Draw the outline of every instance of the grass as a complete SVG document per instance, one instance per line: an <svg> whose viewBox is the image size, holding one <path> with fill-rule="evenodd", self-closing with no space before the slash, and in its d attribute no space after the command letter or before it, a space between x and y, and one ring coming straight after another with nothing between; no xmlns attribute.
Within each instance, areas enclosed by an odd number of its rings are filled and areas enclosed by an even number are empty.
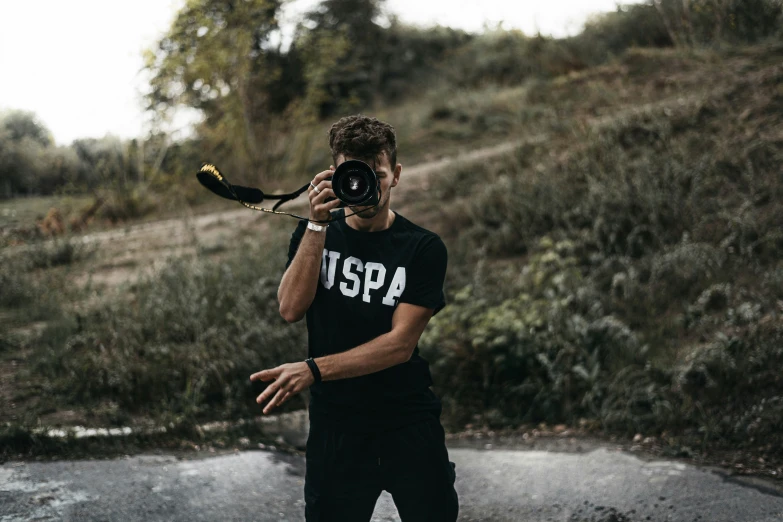
<svg viewBox="0 0 783 522"><path fill-rule="evenodd" d="M530 422L593 422L614 433L665 433L704 445L746 445L762 439L779 442L782 384L776 368L783 362L780 322L783 306L781 140L781 46L772 44L718 52L633 49L602 66L548 80L528 80L519 85L437 90L397 107L381 109L377 115L398 125L401 163L408 164L489 144L540 136L508 153L433 174L426 200L417 203L449 245L448 307L432 321L420 343L444 402L445 422L455 429L476 419L494 427ZM4 291L0 317L23 328L25 320L47 319L44 327L0 339L3 357L25 360L14 380L26 383L31 417L75 409L91 425L122 425L155 421L186 426L209 420L244 418L258 412L253 399L259 391L246 380L251 371L302 357L306 346L303 324L288 325L278 316L275 294L284 263L288 228L258 241L221 241L162 264L162 269L88 299L73 282L75 271L89 271L92 259L67 246L42 247L0 272ZM310 168L329 159L320 148L301 161ZM31 398L38 394L51 398L45 407Z"/></svg>
<svg viewBox="0 0 783 522"><path fill-rule="evenodd" d="M60 208L70 212L89 205L93 199L88 195L73 195L71 196L54 196L22 197L10 199L0 200L0 229L29 224L46 215L50 208Z"/></svg>
<svg viewBox="0 0 783 522"><path fill-rule="evenodd" d="M447 208L461 204L469 217L450 240L459 246L456 264L477 266L476 270L451 270L457 286L452 307L437 316L423 338L423 351L435 362L448 417L459 426L477 410L491 427L530 422L575 422L581 418L597 419L609 431L676 434L704 445L749 445L780 440L778 397L783 394L783 382L779 377L782 301L780 274L783 187L778 165L783 154L781 72L768 55L782 56L783 48L773 45L719 58L668 51L633 51L618 60L619 79L596 73L558 79L534 92L536 102L566 107L576 115L544 147L526 146L507 156L437 177L435 188ZM639 107L601 107L610 84L621 101L639 91ZM678 78L658 93L658 78ZM590 116L586 108L593 102L600 117Z"/></svg>
<svg viewBox="0 0 783 522"><path fill-rule="evenodd" d="M27 387L45 389L52 400L47 401L47 410L68 409L81 411L92 425L118 425L146 421L182 423L251 416L258 411L254 399L262 387L250 383L248 377L254 371L304 357L306 350L302 325L288 325L277 313L276 292L284 261L286 234L272 234L266 245L244 242L229 252L220 252L220 260L212 259L203 252L197 255L169 259L160 270L140 277L134 283L111 289L91 306L69 306L63 302L60 314L51 316L45 329L37 337L24 341L30 353L17 379L28 382ZM298 401L293 399L287 407L297 406Z"/></svg>

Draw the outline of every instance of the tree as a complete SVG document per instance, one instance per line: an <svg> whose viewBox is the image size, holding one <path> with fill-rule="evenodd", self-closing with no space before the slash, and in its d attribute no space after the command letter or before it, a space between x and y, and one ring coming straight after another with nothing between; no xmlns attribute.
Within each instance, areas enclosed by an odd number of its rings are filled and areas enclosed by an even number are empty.
<svg viewBox="0 0 783 522"><path fill-rule="evenodd" d="M369 103L380 90L384 66L381 60L386 45L387 33L377 22L384 0L323 0L316 8L305 15L305 19L298 27L293 47L300 54L306 86L303 104L304 111L315 117L323 117L342 110L352 111Z"/></svg>
<svg viewBox="0 0 783 522"><path fill-rule="evenodd" d="M0 125L6 132L6 139L18 142L25 138L27 138L45 147L53 145L54 141L49 130L38 119L34 113L15 110L0 115Z"/></svg>
<svg viewBox="0 0 783 522"><path fill-rule="evenodd" d="M50 194L69 182L75 180L80 170L80 163L73 151L67 147L56 147L49 130L32 112L11 111L0 115L0 197L8 198L20 194Z"/></svg>
<svg viewBox="0 0 783 522"><path fill-rule="evenodd" d="M146 52L146 68L152 73L151 90L147 97L148 105L163 121L179 106L195 108L205 117L198 133L207 138L208 153L222 155L232 170L252 173L256 179L269 163L275 148L266 146L273 137L271 87L280 76L279 53L271 43L279 34L277 16L283 0L190 0L178 14L169 31L159 42L156 49Z"/></svg>

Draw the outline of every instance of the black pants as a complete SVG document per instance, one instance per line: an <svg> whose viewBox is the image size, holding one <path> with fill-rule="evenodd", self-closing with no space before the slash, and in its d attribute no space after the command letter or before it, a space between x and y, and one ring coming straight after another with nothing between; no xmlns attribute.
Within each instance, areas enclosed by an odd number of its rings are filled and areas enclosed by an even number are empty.
<svg viewBox="0 0 783 522"><path fill-rule="evenodd" d="M383 490L390 492L402 522L455 522L458 514L458 498L454 486L456 475L456 464L450 462L445 444L445 434L437 416L389 432L374 434L346 433L328 425L311 423L306 452L305 513L307 522L370 522L378 498Z"/></svg>

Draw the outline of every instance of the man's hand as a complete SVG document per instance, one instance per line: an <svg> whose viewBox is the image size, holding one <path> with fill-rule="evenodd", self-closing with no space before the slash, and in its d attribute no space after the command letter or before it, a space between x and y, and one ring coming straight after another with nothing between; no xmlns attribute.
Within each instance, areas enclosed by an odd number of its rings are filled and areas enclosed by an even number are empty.
<svg viewBox="0 0 783 522"><path fill-rule="evenodd" d="M330 165L330 169L317 174L311 182L309 189L310 209L310 219L320 221L329 221L331 217L330 211L340 205L341 201L337 199L332 188L332 181L326 179L333 175L335 168ZM325 202L326 198L335 198L330 202ZM317 190L312 187L317 187Z"/></svg>
<svg viewBox="0 0 783 522"><path fill-rule="evenodd" d="M267 414L273 407L280 405L293 395L300 392L314 383L315 379L309 367L306 362L291 363L284 364L275 368L265 370L255 373L250 376L251 381L257 380L266 381L274 380L257 399L257 403L261 404L274 395L272 399L263 410L263 414Z"/></svg>

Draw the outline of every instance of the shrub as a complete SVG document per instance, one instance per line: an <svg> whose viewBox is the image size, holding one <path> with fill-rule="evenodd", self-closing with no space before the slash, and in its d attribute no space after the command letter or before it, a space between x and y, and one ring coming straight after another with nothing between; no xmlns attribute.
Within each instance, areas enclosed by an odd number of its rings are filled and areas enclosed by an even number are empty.
<svg viewBox="0 0 783 522"><path fill-rule="evenodd" d="M466 286L454 295L453 303L432 320L421 341L422 355L434 361L433 369L437 386L442 387L447 418L454 423L464 422L469 412L493 410L491 422L495 424L544 421L553 422L572 421L580 416L598 414L604 395L606 377L621 368L636 363L644 352L635 334L617 318L603 314L595 301L595 292L574 267L575 258L561 256L554 249L535 254L515 284L519 291L519 296L495 303L474 286Z"/></svg>
<svg viewBox="0 0 783 522"><path fill-rule="evenodd" d="M250 414L258 387L250 384L249 377L253 372L289 361L296 357L304 358L306 344L301 325L289 325L279 316L276 295L279 270L276 259L256 248L233 252L223 263L196 258L172 260L157 274L140 279L134 286L129 300L121 290L100 307L65 324L52 325L44 334L35 356L35 369L53 380L57 392L80 404L96 404L107 401L116 403L122 411L142 415L188 418L214 417L223 418Z"/></svg>
<svg viewBox="0 0 783 522"><path fill-rule="evenodd" d="M144 186L127 184L128 185L115 187L112 191L105 196L105 202L101 207L99 211L99 215L113 223L123 222L146 216L158 208L158 203L156 199Z"/></svg>

